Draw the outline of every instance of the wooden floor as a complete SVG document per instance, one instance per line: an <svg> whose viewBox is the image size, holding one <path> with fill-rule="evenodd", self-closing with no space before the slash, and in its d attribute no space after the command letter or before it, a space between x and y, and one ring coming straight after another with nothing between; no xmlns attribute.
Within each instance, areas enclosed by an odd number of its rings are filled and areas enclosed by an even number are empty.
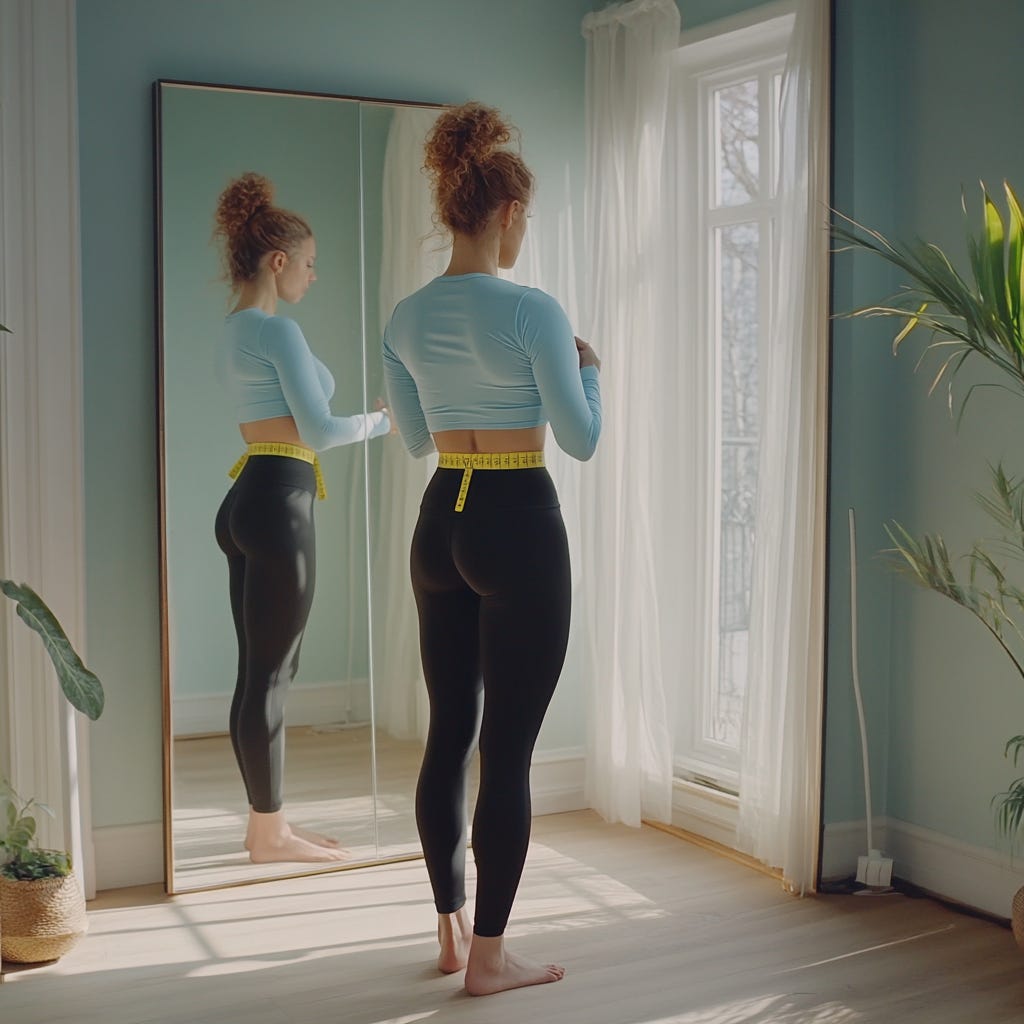
<svg viewBox="0 0 1024 1024"><path fill-rule="evenodd" d="M540 960L558 960L568 968L563 982L479 999L465 996L458 976L440 976L433 967L435 922L422 861L167 898L154 887L105 893L91 906L91 934L72 952L55 965L10 976L0 990L2 1024L410 1024L451 1021L478 1024L852 1024L1006 1024L1024 1021L1024 961L1007 928L950 911L930 900L903 896L791 898L774 879L659 831L606 825L590 811L539 818L509 937L513 947Z"/></svg>

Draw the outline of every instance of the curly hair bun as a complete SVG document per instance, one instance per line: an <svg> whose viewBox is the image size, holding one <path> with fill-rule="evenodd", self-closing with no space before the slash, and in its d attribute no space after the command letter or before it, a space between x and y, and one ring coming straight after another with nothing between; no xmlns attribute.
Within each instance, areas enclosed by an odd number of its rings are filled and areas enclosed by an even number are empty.
<svg viewBox="0 0 1024 1024"><path fill-rule="evenodd" d="M310 225L300 215L273 206L274 187L268 178L253 172L247 172L232 181L219 196L214 218L214 238L222 242L226 276L236 291L243 282L254 280L259 270L260 262L266 253L278 250L291 254L303 240L312 236Z"/></svg>
<svg viewBox="0 0 1024 1024"><path fill-rule="evenodd" d="M482 230L492 212L504 201L513 199L528 203L533 187L533 177L516 151L505 148L515 137L518 142L518 131L506 121L497 109L474 101L447 110L439 115L426 139L424 167L432 178L439 220L450 230L474 235Z"/></svg>
<svg viewBox="0 0 1024 1024"><path fill-rule="evenodd" d="M497 109L475 102L470 102L442 113L435 123L426 144L426 168L434 173L460 177L470 166L483 164L496 150L510 142L513 132Z"/></svg>
<svg viewBox="0 0 1024 1024"><path fill-rule="evenodd" d="M272 183L264 176L251 172L247 172L236 179L223 191L219 199L216 212L216 225L218 230L230 239L237 237L256 213L272 206L274 191Z"/></svg>

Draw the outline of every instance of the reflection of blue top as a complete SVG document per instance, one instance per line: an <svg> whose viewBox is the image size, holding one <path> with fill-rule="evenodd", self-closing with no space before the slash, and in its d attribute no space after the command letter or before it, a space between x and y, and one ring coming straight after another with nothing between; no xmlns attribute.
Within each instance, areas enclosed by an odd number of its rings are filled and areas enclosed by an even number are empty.
<svg viewBox="0 0 1024 1024"><path fill-rule="evenodd" d="M335 381L327 367L314 356L297 323L289 318L270 315L255 306L230 314L226 319L224 339L218 350L216 363L218 378L230 397L239 423L291 415L294 419L302 442L317 451L385 434L391 429L387 414L378 411L345 417L331 415L329 400L335 391Z"/></svg>
<svg viewBox="0 0 1024 1024"><path fill-rule="evenodd" d="M384 367L391 407L408 450L418 458L435 449L429 433L457 429L511 429L535 427L550 422L557 444L570 455L586 460L594 453L601 427L601 401L597 367L580 367L572 329L559 303L546 293L488 274L440 276L398 304L384 333Z"/></svg>

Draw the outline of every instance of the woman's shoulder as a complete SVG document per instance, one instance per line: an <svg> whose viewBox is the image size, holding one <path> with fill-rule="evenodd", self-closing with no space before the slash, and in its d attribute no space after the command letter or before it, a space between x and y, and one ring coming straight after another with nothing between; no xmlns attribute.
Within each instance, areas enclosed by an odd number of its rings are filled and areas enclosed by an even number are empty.
<svg viewBox="0 0 1024 1024"><path fill-rule="evenodd" d="M554 321L560 324L567 320L567 316L559 300L547 292L539 288L523 286L517 309L519 319L548 323Z"/></svg>
<svg viewBox="0 0 1024 1024"><path fill-rule="evenodd" d="M261 332L265 337L304 338L301 328L297 322L290 317L276 314L266 314L261 327Z"/></svg>
<svg viewBox="0 0 1024 1024"><path fill-rule="evenodd" d="M299 348L309 348L308 344L298 323L290 317L262 312L262 316L255 325L257 334L257 344L267 356L293 351Z"/></svg>

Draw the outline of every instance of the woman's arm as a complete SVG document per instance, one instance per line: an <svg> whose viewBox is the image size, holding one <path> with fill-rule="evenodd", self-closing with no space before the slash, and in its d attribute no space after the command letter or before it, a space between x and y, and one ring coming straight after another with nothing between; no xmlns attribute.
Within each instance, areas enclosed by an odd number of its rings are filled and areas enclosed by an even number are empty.
<svg viewBox="0 0 1024 1024"><path fill-rule="evenodd" d="M407 449L417 459L437 450L427 426L414 379L393 349L385 329L383 344L383 359L386 385L391 409Z"/></svg>
<svg viewBox="0 0 1024 1024"><path fill-rule="evenodd" d="M586 461L594 454L601 431L602 413L598 367L591 365L580 367L580 358L571 326L559 303L552 297L537 289L529 289L520 301L517 311L517 330L530 358L543 409L558 445L571 456Z"/></svg>
<svg viewBox="0 0 1024 1024"><path fill-rule="evenodd" d="M303 442L318 451L386 434L391 429L387 413L382 411L345 416L333 416L316 365L316 361L297 323L286 317L269 317L261 326L260 343L263 353L276 369L285 399Z"/></svg>

